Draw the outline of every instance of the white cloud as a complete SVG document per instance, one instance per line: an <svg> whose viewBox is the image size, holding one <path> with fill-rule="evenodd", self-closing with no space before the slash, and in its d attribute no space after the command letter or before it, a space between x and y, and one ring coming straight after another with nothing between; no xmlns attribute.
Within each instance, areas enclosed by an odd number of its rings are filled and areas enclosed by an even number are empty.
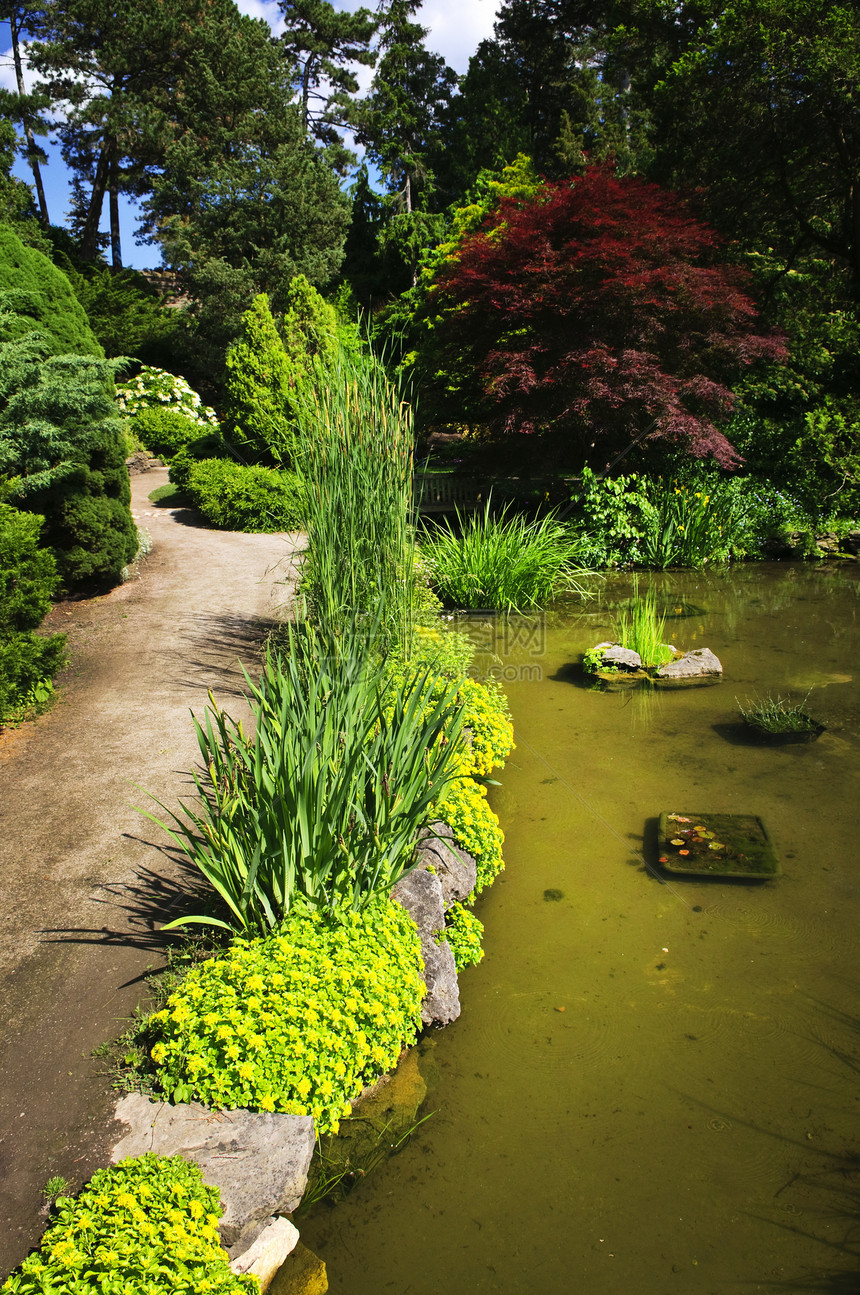
<svg viewBox="0 0 860 1295"><path fill-rule="evenodd" d="M492 37L494 23L499 0L427 0L416 16L417 20L430 29L426 42L430 50L443 56L448 64L459 73L464 73L468 67L469 60L481 41Z"/></svg>

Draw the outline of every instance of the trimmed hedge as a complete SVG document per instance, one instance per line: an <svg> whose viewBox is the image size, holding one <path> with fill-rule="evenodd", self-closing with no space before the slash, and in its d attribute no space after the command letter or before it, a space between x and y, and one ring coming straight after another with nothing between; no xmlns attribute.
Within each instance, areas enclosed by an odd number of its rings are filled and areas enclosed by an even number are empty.
<svg viewBox="0 0 860 1295"><path fill-rule="evenodd" d="M152 453L164 458L170 458L188 447L195 441L201 438L201 422L175 409L152 406L140 409L132 418L132 432L137 441Z"/></svg>
<svg viewBox="0 0 860 1295"><path fill-rule="evenodd" d="M189 492L195 505L211 525L221 529L250 532L268 532L297 530L301 527L303 515L301 483L295 474L259 466L245 466L226 459L206 459L182 465L181 482L171 470L171 480Z"/></svg>

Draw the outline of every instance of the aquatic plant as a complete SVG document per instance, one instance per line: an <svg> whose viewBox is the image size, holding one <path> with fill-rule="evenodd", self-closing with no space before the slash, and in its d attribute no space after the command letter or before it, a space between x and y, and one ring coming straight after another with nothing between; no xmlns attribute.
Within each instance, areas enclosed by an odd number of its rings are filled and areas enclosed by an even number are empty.
<svg viewBox="0 0 860 1295"><path fill-rule="evenodd" d="M794 702L787 698L770 695L743 703L736 697L736 702L743 720L751 727L764 734L773 735L814 732L820 727L817 723L806 711L805 707L810 694L808 692L802 701Z"/></svg>
<svg viewBox="0 0 860 1295"><path fill-rule="evenodd" d="M661 480L650 482L650 498L645 511L645 530L642 549L642 562L646 566L662 570L671 567L702 567L709 562L725 560L731 555L735 528L733 499L730 491L720 483L696 489L691 485L674 482L665 483Z"/></svg>
<svg viewBox="0 0 860 1295"><path fill-rule="evenodd" d="M422 542L431 582L446 603L465 608L491 608L508 612L544 607L560 594L570 591L587 597L587 573L580 561L581 544L578 538L551 515L533 520L509 512L509 504L493 514L489 498L483 509L466 517L458 512L455 526L449 522L433 523Z"/></svg>
<svg viewBox="0 0 860 1295"><path fill-rule="evenodd" d="M617 636L619 644L638 653L645 667L660 666L673 658L673 649L663 641L665 630L666 615L658 615L656 594L653 588L649 586L648 592L640 597L638 581L634 579L634 594L629 607L620 609L616 616Z"/></svg>

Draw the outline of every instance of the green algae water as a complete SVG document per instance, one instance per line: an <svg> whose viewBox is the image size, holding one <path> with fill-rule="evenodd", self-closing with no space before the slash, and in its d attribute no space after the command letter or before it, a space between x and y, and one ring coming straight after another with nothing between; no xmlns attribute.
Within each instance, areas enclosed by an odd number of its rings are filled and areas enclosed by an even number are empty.
<svg viewBox="0 0 860 1295"><path fill-rule="evenodd" d="M462 1017L419 1047L433 1114L406 1147L334 1209L323 1205L302 1222L303 1239L327 1264L331 1292L341 1295L472 1295L572 1295L855 1290L860 1261L860 1157L858 1153L860 818L859 570L854 564L811 568L773 564L708 574L674 573L654 578L678 648L710 647L723 662L724 681L712 687L607 694L589 689L577 665L583 651L612 633L612 609L631 595L629 579L611 577L597 602L539 619L471 625L480 653L506 685L518 742L492 799L505 830L507 871L477 907L486 928L484 961L461 976ZM761 884L656 875L649 836L661 811L759 815L770 828L783 875ZM771 692L800 699L812 688L806 709L828 729L809 745L754 745L745 740L735 702Z"/></svg>

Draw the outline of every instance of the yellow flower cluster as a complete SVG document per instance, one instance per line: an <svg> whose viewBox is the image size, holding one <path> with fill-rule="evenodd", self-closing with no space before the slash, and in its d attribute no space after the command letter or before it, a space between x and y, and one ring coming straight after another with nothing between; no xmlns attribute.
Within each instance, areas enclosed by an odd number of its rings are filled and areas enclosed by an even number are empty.
<svg viewBox="0 0 860 1295"><path fill-rule="evenodd" d="M151 1029L160 1036L151 1050L162 1087L177 1100L197 1099L212 1107L241 1107L313 1116L318 1133L332 1132L366 1083L393 1068L404 1046L413 1041L420 1026L420 1006L425 991L419 939L415 926L404 909L384 898L338 921L315 910L291 915L281 933L261 939L235 941L226 955L196 966L168 1000L167 1007L150 1018Z"/></svg>
<svg viewBox="0 0 860 1295"><path fill-rule="evenodd" d="M163 1157L150 1153L97 1172L78 1198L60 1197L56 1217L44 1236L39 1250L29 1256L1 1287L2 1295L41 1295L49 1290L61 1295L93 1290L105 1295L167 1295L236 1295L258 1291L256 1278L234 1275L219 1240L218 1219L221 1210L219 1190L204 1184L198 1167L178 1157Z"/></svg>

